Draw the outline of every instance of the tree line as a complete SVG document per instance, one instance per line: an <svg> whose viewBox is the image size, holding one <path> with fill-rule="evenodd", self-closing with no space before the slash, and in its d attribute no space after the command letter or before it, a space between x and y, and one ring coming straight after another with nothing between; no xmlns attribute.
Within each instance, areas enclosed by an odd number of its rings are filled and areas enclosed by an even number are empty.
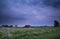
<svg viewBox="0 0 60 39"><path fill-rule="evenodd" d="M54 20L54 27L60 27L60 23L56 20ZM13 25L3 25L0 27L13 27ZM24 28L28 28L32 26L29 25L25 25ZM15 27L18 27L16 24Z"/></svg>

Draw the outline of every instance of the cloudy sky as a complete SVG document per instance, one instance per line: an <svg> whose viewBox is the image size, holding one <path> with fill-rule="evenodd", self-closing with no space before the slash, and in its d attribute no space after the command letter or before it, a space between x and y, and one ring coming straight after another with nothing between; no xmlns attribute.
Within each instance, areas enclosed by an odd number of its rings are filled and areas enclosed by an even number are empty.
<svg viewBox="0 0 60 39"><path fill-rule="evenodd" d="M13 25L17 25L16 24L21 26L24 25L53 25L53 21L56 20L60 22L60 0L0 0L0 25L5 24L11 25L9 24Z"/></svg>

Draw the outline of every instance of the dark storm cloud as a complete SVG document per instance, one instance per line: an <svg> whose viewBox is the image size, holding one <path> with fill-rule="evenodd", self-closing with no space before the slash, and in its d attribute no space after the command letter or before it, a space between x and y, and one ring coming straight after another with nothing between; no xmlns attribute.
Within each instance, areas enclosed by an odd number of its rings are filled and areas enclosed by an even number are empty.
<svg viewBox="0 0 60 39"><path fill-rule="evenodd" d="M20 16L14 17L15 16L8 13L13 13L15 12L11 12L10 8L7 1L9 0L0 0L0 24L6 23L13 22L17 20L21 21L19 22L26 20L26 17L25 19L24 14L20 14ZM6 11L5 12L5 10L6 10Z"/></svg>
<svg viewBox="0 0 60 39"><path fill-rule="evenodd" d="M57 20L59 20L60 19L59 15L60 17L60 8L59 10L60 6L60 1L58 0L0 0L0 24L6 24L4 23L9 24L24 24L25 25L26 24L37 25L50 24L48 23L52 24L52 21Z"/></svg>
<svg viewBox="0 0 60 39"><path fill-rule="evenodd" d="M60 8L60 0L44 0L44 4L47 6L51 6L56 8Z"/></svg>
<svg viewBox="0 0 60 39"><path fill-rule="evenodd" d="M25 4L30 5L39 5L43 4L44 5L56 7L60 7L60 0L0 0L0 4L2 8L3 6L3 8L9 5L6 4L10 1L12 3L19 3L25 5L23 4L27 5Z"/></svg>
<svg viewBox="0 0 60 39"><path fill-rule="evenodd" d="M19 20L21 24L25 19L26 21L26 19L22 14L18 17L14 17L10 15L6 14L1 14L0 12L0 24L6 24L4 23L8 24L11 23L11 25L14 21Z"/></svg>
<svg viewBox="0 0 60 39"><path fill-rule="evenodd" d="M1 10L7 8L6 0L0 0L0 8Z"/></svg>
<svg viewBox="0 0 60 39"><path fill-rule="evenodd" d="M23 4L34 5L41 5L39 6L43 5L50 6L57 8L59 8L60 6L60 0L21 0L19 1ZM15 1L16 3L16 0Z"/></svg>

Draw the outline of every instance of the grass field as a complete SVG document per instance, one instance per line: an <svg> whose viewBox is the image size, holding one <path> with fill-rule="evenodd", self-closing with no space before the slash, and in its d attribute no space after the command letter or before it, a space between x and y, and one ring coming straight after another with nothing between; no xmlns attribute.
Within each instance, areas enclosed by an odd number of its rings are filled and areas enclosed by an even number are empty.
<svg viewBox="0 0 60 39"><path fill-rule="evenodd" d="M0 39L60 39L60 28L51 28L47 27L43 28L44 27L40 28L0 28Z"/></svg>

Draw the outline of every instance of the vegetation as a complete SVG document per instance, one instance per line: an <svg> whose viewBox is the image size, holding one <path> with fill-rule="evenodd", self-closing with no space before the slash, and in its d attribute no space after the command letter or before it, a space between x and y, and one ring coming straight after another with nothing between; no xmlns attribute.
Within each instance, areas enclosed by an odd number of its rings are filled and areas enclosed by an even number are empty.
<svg viewBox="0 0 60 39"><path fill-rule="evenodd" d="M60 27L59 23L56 19L54 22L54 27Z"/></svg>
<svg viewBox="0 0 60 39"><path fill-rule="evenodd" d="M23 27L27 28L32 27L30 25L26 25Z"/></svg>
<svg viewBox="0 0 60 39"><path fill-rule="evenodd" d="M41 28L0 28L0 39L60 39L60 28L56 27L58 28L54 27L44 27L46 28L43 27Z"/></svg>

